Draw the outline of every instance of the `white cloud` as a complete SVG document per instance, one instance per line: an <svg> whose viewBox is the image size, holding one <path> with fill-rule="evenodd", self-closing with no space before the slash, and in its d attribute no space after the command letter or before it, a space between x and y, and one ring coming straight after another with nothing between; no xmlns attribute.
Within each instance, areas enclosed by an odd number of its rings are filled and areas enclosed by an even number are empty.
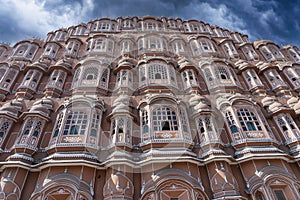
<svg viewBox="0 0 300 200"><path fill-rule="evenodd" d="M243 27L245 27L245 23L243 19L241 19L236 15L229 10L227 6L223 4L215 5L213 6L208 3L193 3L186 9L191 9L191 11L189 12L196 13L198 14L194 16L191 16L197 19L203 19L203 21L208 22L212 25L217 25L221 27L227 28L232 30L243 31Z"/></svg>
<svg viewBox="0 0 300 200"><path fill-rule="evenodd" d="M51 2L51 6L47 6L47 3L51 1L43 0L36 1L32 0L0 0L0 6L1 4L0 12L0 16L12 19L14 21L11 23L16 23L16 27L19 27L21 31L32 33L36 33L45 38L46 33L50 31L55 30L61 27L66 27L77 24L81 22L86 19L94 8L94 4L93 0L83 0L82 5L78 2L73 2L69 4L61 0L53 2Z"/></svg>
<svg viewBox="0 0 300 200"><path fill-rule="evenodd" d="M284 26L282 19L275 13L273 9L269 9L264 12L260 13L259 18L260 23L264 26L266 26L266 28L270 26L269 24L272 22L272 23L276 22L277 26L281 26L280 27Z"/></svg>

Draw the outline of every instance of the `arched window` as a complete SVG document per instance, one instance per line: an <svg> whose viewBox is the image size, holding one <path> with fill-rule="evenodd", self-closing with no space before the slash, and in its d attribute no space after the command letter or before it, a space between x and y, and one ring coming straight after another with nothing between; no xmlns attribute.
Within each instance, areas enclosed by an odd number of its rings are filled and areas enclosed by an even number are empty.
<svg viewBox="0 0 300 200"><path fill-rule="evenodd" d="M289 67L287 69L286 67L283 71L284 73L290 81L292 83L293 87L295 87L300 86L300 77L296 70L294 69L296 68Z"/></svg>
<svg viewBox="0 0 300 200"><path fill-rule="evenodd" d="M215 27L213 30L218 37L224 37L223 31L219 28Z"/></svg>
<svg viewBox="0 0 300 200"><path fill-rule="evenodd" d="M217 63L215 64L206 66L202 68L202 69L204 73L205 77L204 76L207 85L209 89L212 88L214 88L222 86L239 86L240 88L240 84L235 73L231 67L229 67L222 63Z"/></svg>
<svg viewBox="0 0 300 200"><path fill-rule="evenodd" d="M257 86L263 86L263 85L257 74L253 69L248 69L250 70L243 71L242 73L249 87L249 89L251 89Z"/></svg>
<svg viewBox="0 0 300 200"><path fill-rule="evenodd" d="M198 41L201 48L201 51L204 52L217 52L215 44L211 41L207 39L199 39Z"/></svg>
<svg viewBox="0 0 300 200"><path fill-rule="evenodd" d="M110 28L110 23L108 22L102 22L98 23L98 30L101 30L99 31L104 30L109 30Z"/></svg>
<svg viewBox="0 0 300 200"><path fill-rule="evenodd" d="M34 89L32 90L36 90L38 83L42 76L42 73L39 71L31 69L32 70L29 70L26 74L20 87L28 87Z"/></svg>
<svg viewBox="0 0 300 200"><path fill-rule="evenodd" d="M228 71L225 66L219 65L216 67L215 68L215 74L217 78L218 79L222 81L223 80L228 80L230 79L230 75Z"/></svg>
<svg viewBox="0 0 300 200"><path fill-rule="evenodd" d="M139 69L139 74L140 82L139 80L140 84L141 85L147 84L146 83L146 66L144 65L145 66L140 66Z"/></svg>
<svg viewBox="0 0 300 200"><path fill-rule="evenodd" d="M54 131L53 138L57 137L59 133L59 131L61 128L63 117L64 113L62 112L60 112L58 116L56 121L56 125Z"/></svg>
<svg viewBox="0 0 300 200"><path fill-rule="evenodd" d="M67 74L65 71L59 70L57 69L53 71L48 81L46 88L57 88L61 90L65 81Z"/></svg>
<svg viewBox="0 0 300 200"><path fill-rule="evenodd" d="M82 26L77 26L75 29L75 31L73 31L73 35L78 35L76 36L80 35L84 35L84 33L86 29L86 27Z"/></svg>
<svg viewBox="0 0 300 200"><path fill-rule="evenodd" d="M182 131L186 133L190 132L189 131L188 125L188 121L187 119L185 110L182 108L180 108L180 115L181 123Z"/></svg>
<svg viewBox="0 0 300 200"><path fill-rule="evenodd" d="M23 131L23 135L29 135L31 128L33 124L33 121L30 119L28 119L25 124L24 127Z"/></svg>
<svg viewBox="0 0 300 200"><path fill-rule="evenodd" d="M97 39L95 43L95 48L94 49L98 51L104 51L105 49L105 40L103 39Z"/></svg>
<svg viewBox="0 0 300 200"><path fill-rule="evenodd" d="M237 126L236 125L232 125L231 127L230 125L230 129L231 133L235 133L239 132Z"/></svg>
<svg viewBox="0 0 300 200"><path fill-rule="evenodd" d="M65 102L65 108L59 111L56 120L52 133L52 137L50 141L49 146L55 145L64 145L70 143L74 143L88 145L93 148L98 148L98 144L100 136L100 128L102 113L104 104L94 99L88 98L84 99L83 98L78 101L75 101L72 99ZM94 102L93 107L89 107L91 102ZM91 101L88 103L83 101Z"/></svg>
<svg viewBox="0 0 300 200"><path fill-rule="evenodd" d="M132 119L129 117L125 115L119 115L112 119L111 131L112 143L126 143L131 144L131 140L132 124Z"/></svg>
<svg viewBox="0 0 300 200"><path fill-rule="evenodd" d="M248 107L237 107L236 109L234 106L232 111L227 111L225 114L226 119L228 127L228 128L232 134L233 140L238 141L242 139L252 140L256 140L258 138L261 140L269 140L274 138L270 129L269 126L264 118L264 116L260 114L260 112L258 108L253 108L253 107L249 105Z"/></svg>
<svg viewBox="0 0 300 200"><path fill-rule="evenodd" d="M117 81L116 88L121 87L132 87L132 81L133 77L132 76L132 72L128 70L120 70L117 75Z"/></svg>
<svg viewBox="0 0 300 200"><path fill-rule="evenodd" d="M200 28L198 23L189 23L189 27L191 32L196 32L200 31Z"/></svg>
<svg viewBox="0 0 300 200"><path fill-rule="evenodd" d="M167 70L165 66L159 65L151 65L149 68L149 75L150 79L167 79Z"/></svg>
<svg viewBox="0 0 300 200"><path fill-rule="evenodd" d="M286 139L289 142L294 140L297 138L299 138L300 133L298 127L291 116L288 114L281 114L277 116L276 115L275 120L276 122L280 128L283 133L283 135Z"/></svg>
<svg viewBox="0 0 300 200"><path fill-rule="evenodd" d="M225 113L226 120L230 130L232 134L238 133L239 132L238 128L236 124L236 122L231 112L229 111Z"/></svg>
<svg viewBox="0 0 300 200"><path fill-rule="evenodd" d="M142 112L142 118L141 116L142 120L142 133L145 134L149 133L149 123L148 112L145 110L140 111Z"/></svg>
<svg viewBox="0 0 300 200"><path fill-rule="evenodd" d="M300 56L296 50L294 49L289 49L288 52L291 56L295 62L299 62L300 60Z"/></svg>
<svg viewBox="0 0 300 200"><path fill-rule="evenodd" d="M253 60L258 59L258 56L256 52L251 45L247 45L242 47L241 48L243 52L246 57L247 60Z"/></svg>
<svg viewBox="0 0 300 200"><path fill-rule="evenodd" d="M80 45L79 41L75 40L70 40L67 45L65 55L73 57L76 57L80 47Z"/></svg>
<svg viewBox="0 0 300 200"><path fill-rule="evenodd" d="M11 87L13 84L13 83L17 76L19 71L17 69L10 67L11 68L1 67L0 70L0 87L5 90L9 92L10 92Z"/></svg>
<svg viewBox="0 0 300 200"><path fill-rule="evenodd" d="M91 123L90 136L96 138L97 136L98 130L99 124L100 126L100 121L101 117L100 113L94 112L92 118Z"/></svg>
<svg viewBox="0 0 300 200"><path fill-rule="evenodd" d="M197 77L194 71L194 70L189 69L182 72L182 77L184 85L184 89L194 86L199 86L198 83Z"/></svg>
<svg viewBox="0 0 300 200"><path fill-rule="evenodd" d="M182 104L177 106L179 107L168 106L168 103L165 102L165 100L157 100L154 105L152 104L148 105L145 107L141 108L140 114L141 126L141 132L142 142L149 142L150 139L161 143L163 139L164 140L175 139L174 141L178 141L182 142L191 141L191 135L189 126L189 122L186 111Z"/></svg>
<svg viewBox="0 0 300 200"><path fill-rule="evenodd" d="M149 20L143 22L143 30L147 30L152 31L160 30L162 26L163 25L159 22L155 21L147 21Z"/></svg>
<svg viewBox="0 0 300 200"><path fill-rule="evenodd" d="M14 56L21 56L25 55L26 52L29 46L28 44L22 44L18 46L14 54Z"/></svg>
<svg viewBox="0 0 300 200"><path fill-rule="evenodd" d="M130 40L126 39L126 40L121 41L120 48L121 46L121 53L124 53L133 51L133 42Z"/></svg>
<svg viewBox="0 0 300 200"><path fill-rule="evenodd" d="M108 83L109 73L108 69L104 69L101 76L100 81L100 86L106 89L108 88Z"/></svg>
<svg viewBox="0 0 300 200"><path fill-rule="evenodd" d="M270 51L273 55L275 58L279 58L279 59L283 58L283 56L279 50L277 46L273 45L268 45L268 47Z"/></svg>
<svg viewBox="0 0 300 200"><path fill-rule="evenodd" d="M82 84L90 85L94 85L94 87L97 83L98 77L98 71L99 71L97 67L89 67L85 69L84 69L82 77Z"/></svg>
<svg viewBox="0 0 300 200"><path fill-rule="evenodd" d="M242 38L240 34L236 32L237 33L232 34L234 40L238 43L242 43L243 42Z"/></svg>
<svg viewBox="0 0 300 200"><path fill-rule="evenodd" d="M38 46L36 44L22 43L23 44L19 44L16 49L13 55L13 57L20 57L25 59L29 59L29 60L33 59L34 56L38 49Z"/></svg>
<svg viewBox="0 0 300 200"><path fill-rule="evenodd" d="M48 43L46 47L42 56L45 57L51 58L49 59L55 58L56 55L59 49L59 46L55 43Z"/></svg>
<svg viewBox="0 0 300 200"><path fill-rule="evenodd" d="M150 52L157 51L164 52L168 50L167 47L167 43L165 38L156 36L147 36L149 37L141 38L139 39L138 44L139 53L144 53L146 51Z"/></svg>
<svg viewBox="0 0 300 200"><path fill-rule="evenodd" d="M205 68L204 71L205 76L208 81L209 82L213 81L213 76L210 69L209 68Z"/></svg>
<svg viewBox="0 0 300 200"><path fill-rule="evenodd" d="M266 59L267 61L271 61L273 59L273 55L272 54L266 46L265 46L260 49L262 53Z"/></svg>
<svg viewBox="0 0 300 200"><path fill-rule="evenodd" d="M93 41L87 45L87 50L90 50L91 46L91 44L93 44L92 49L93 51L100 52L104 52L110 54L112 54L114 49L114 41L112 39L106 38L95 38L97 39L93 39Z"/></svg>
<svg viewBox="0 0 300 200"><path fill-rule="evenodd" d="M42 126L42 122L40 121L38 121L32 135L36 137L38 137L39 133L41 132Z"/></svg>
<svg viewBox="0 0 300 200"><path fill-rule="evenodd" d="M45 122L45 120L38 117L29 117L25 119L21 133L19 140L18 139L17 144L25 144L31 146L36 147L37 144L43 129Z"/></svg>
<svg viewBox="0 0 300 200"><path fill-rule="evenodd" d="M271 70L267 70L264 74L269 82L272 88L273 89L274 89L280 86L287 86L285 82L283 81L281 77L275 69L269 69Z"/></svg>
<svg viewBox="0 0 300 200"><path fill-rule="evenodd" d="M65 39L66 33L67 32L62 31L58 31L54 34L56 35L51 39L54 41L63 41Z"/></svg>
<svg viewBox="0 0 300 200"><path fill-rule="evenodd" d="M0 70L0 81L8 69L7 67L1 67Z"/></svg>
<svg viewBox="0 0 300 200"><path fill-rule="evenodd" d="M172 42L172 46L174 53L178 54L181 53L185 51L184 47L185 45L183 41L181 40L176 40Z"/></svg>
<svg viewBox="0 0 300 200"><path fill-rule="evenodd" d="M203 115L196 119L196 122L199 135L199 137L201 145L203 145L211 141L215 141L219 139L218 138L216 134L215 125L214 125L212 116L208 115Z"/></svg>
<svg viewBox="0 0 300 200"><path fill-rule="evenodd" d="M13 121L8 119L4 117L1 117L0 120L0 145L1 145L4 139L11 127L13 123Z"/></svg>
<svg viewBox="0 0 300 200"><path fill-rule="evenodd" d="M2 125L0 127L0 136L2 142L2 139L10 126L10 123L6 121L7 122L2 123Z"/></svg>
<svg viewBox="0 0 300 200"><path fill-rule="evenodd" d="M79 135L77 134L84 135L86 132L87 126L88 120L87 122L88 118L87 113L82 111L71 111L66 117L66 121L63 130L63 135Z"/></svg>
<svg viewBox="0 0 300 200"><path fill-rule="evenodd" d="M242 108L237 111L237 116L240 124L243 131L262 131L262 128L259 121L254 113L245 108Z"/></svg>
<svg viewBox="0 0 300 200"><path fill-rule="evenodd" d="M178 122L176 113L174 110L167 107L160 107L162 108L157 108L152 111L152 116L153 128L154 132L159 131L178 131Z"/></svg>
<svg viewBox="0 0 300 200"><path fill-rule="evenodd" d="M238 54L234 46L231 42L227 42L223 44L223 48L227 56L232 57L236 56L234 55L238 55Z"/></svg>
<svg viewBox="0 0 300 200"><path fill-rule="evenodd" d="M78 85L80 77L81 72L81 68L77 68L74 75L72 86L72 88L78 87L80 85Z"/></svg>
<svg viewBox="0 0 300 200"><path fill-rule="evenodd" d="M174 20L168 20L167 25L168 29L169 28L175 29L178 28L178 23Z"/></svg>
<svg viewBox="0 0 300 200"><path fill-rule="evenodd" d="M167 65L163 62L151 62L151 63L143 65L139 67L139 72L140 86L144 85L159 84L176 86L177 84L176 76L174 67L171 65Z"/></svg>
<svg viewBox="0 0 300 200"><path fill-rule="evenodd" d="M132 28L133 28L133 21L130 19L125 19L122 23L122 28L127 28L125 29Z"/></svg>
<svg viewBox="0 0 300 200"><path fill-rule="evenodd" d="M191 41L190 46L191 44L191 48L193 52L194 56L200 55L201 52L200 49L198 42L196 40L192 40L194 41Z"/></svg>
<svg viewBox="0 0 300 200"><path fill-rule="evenodd" d="M29 50L26 55L26 58L31 59L34 57L36 50L37 52L38 47L34 45L32 45L29 49Z"/></svg>

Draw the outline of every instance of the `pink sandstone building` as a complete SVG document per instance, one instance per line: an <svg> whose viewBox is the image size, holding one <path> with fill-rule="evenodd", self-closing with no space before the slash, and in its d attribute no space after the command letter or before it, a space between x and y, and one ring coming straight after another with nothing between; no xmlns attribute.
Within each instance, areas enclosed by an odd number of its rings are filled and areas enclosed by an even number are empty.
<svg viewBox="0 0 300 200"><path fill-rule="evenodd" d="M300 200L300 103L299 99L300 85L300 52L296 46L289 45L281 47L269 40L259 40L251 43L246 35L200 21L145 16L112 19L104 18L48 33L46 41L35 38L19 41L13 46L1 42L0 49L0 199L11 200L222 200L230 200Z"/></svg>

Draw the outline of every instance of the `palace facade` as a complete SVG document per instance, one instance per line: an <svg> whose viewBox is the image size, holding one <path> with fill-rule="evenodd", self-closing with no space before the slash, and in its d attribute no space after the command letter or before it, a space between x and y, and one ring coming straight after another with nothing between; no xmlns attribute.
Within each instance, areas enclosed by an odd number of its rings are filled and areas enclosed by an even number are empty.
<svg viewBox="0 0 300 200"><path fill-rule="evenodd" d="M45 41L37 38L25 39L12 46L0 43L0 199L11 200L184 200L234 199L247 200L291 200L300 199L300 128L300 52L296 46L289 45L281 47L269 40L259 40L251 43L246 35L196 20L185 20L161 17L146 17L104 18L48 33Z"/></svg>

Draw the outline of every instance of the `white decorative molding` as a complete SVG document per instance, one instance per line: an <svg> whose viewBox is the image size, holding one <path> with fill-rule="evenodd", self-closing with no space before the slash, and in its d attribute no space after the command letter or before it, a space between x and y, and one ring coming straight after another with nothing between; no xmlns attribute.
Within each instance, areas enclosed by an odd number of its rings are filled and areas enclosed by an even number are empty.
<svg viewBox="0 0 300 200"><path fill-rule="evenodd" d="M65 142L74 143L78 143L82 141L82 138L80 137L65 137L64 140Z"/></svg>

